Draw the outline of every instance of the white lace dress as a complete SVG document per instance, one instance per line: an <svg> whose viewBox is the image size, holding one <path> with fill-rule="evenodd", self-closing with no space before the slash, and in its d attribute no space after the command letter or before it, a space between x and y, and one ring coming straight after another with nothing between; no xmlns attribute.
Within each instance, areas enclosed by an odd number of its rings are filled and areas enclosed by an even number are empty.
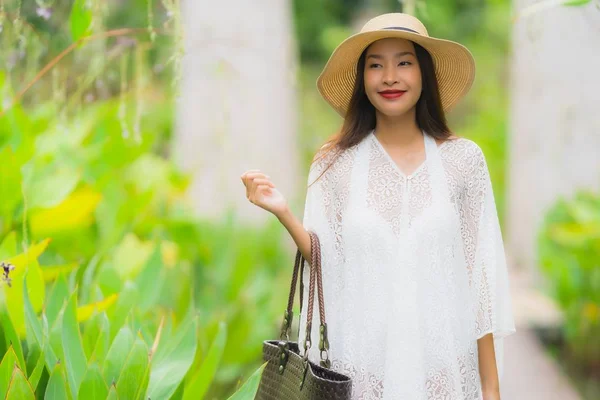
<svg viewBox="0 0 600 400"><path fill-rule="evenodd" d="M476 339L493 332L499 375L502 376L502 339L515 331L503 243L489 174L484 155L476 142L463 138L447 141L438 146L431 136L425 134L426 161L409 176L405 176L372 132L363 140L346 151L307 193L303 227L317 232L321 242L325 307L328 326L332 368L350 376L353 381L353 399L450 400L482 400ZM310 360L319 361L318 308L315 303ZM313 183L331 159L326 158L311 165L308 182ZM309 270L305 268L303 279L305 286L303 311L307 308ZM304 341L306 315L301 315L299 343Z"/></svg>

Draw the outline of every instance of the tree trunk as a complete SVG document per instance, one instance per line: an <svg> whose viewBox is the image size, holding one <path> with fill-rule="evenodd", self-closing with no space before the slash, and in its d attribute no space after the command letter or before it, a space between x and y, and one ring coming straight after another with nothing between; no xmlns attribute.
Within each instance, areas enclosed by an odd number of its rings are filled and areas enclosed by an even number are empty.
<svg viewBox="0 0 600 400"><path fill-rule="evenodd" d="M258 169L269 175L277 187L288 198L292 198L298 188L302 188L298 181L296 134L296 102L295 97L296 75L296 48L293 38L291 7L288 1L276 0L248 1L244 0L222 1L183 0L182 5L186 54L183 60L183 74L177 112L176 139L174 143L174 159L187 171L193 174L193 182L189 192L194 208L200 217L221 219L230 208L244 221L263 222L270 214L248 202L240 175L248 169Z"/></svg>
<svg viewBox="0 0 600 400"><path fill-rule="evenodd" d="M594 3L579 7L556 7L544 10L516 22L513 35L512 102L511 106L508 211L509 249L516 265L526 269L539 279L537 264L537 237L544 215L560 196L572 196L577 189L588 188L597 191L600 185L600 21L600 11ZM521 10L532 1L515 0L515 10Z"/></svg>

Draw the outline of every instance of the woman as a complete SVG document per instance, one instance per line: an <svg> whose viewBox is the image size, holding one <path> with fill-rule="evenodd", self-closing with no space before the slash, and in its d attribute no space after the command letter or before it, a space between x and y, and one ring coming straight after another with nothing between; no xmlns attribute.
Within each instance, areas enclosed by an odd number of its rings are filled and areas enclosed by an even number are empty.
<svg viewBox="0 0 600 400"><path fill-rule="evenodd" d="M321 95L345 119L340 133L320 149L309 171L309 180L303 224L290 212L285 199L267 175L254 169L241 175L249 201L275 214L292 236L305 258L310 261L309 229L318 234L322 248L323 279L332 368L353 378L353 399L496 400L501 398L499 380L502 374L502 338L515 332L504 251L490 178L484 154L475 142L451 134L444 114L470 90L474 77L474 62L471 53L461 44L430 37L420 20L405 14L384 14L369 21L359 33L345 40L334 52L317 82ZM309 349L309 358L317 363L320 351L314 346ZM303 343L306 314L301 316L299 343ZM318 333L313 329L311 343L318 343ZM319 326L315 312L313 326ZM302 279L308 280L307 269Z"/></svg>

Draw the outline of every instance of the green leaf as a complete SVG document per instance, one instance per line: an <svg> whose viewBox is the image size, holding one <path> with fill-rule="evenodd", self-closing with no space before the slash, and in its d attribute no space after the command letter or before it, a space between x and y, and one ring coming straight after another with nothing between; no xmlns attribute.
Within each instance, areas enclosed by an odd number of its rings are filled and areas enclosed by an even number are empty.
<svg viewBox="0 0 600 400"><path fill-rule="evenodd" d="M62 335L63 315L67 304L66 303L60 311L54 323L51 327L48 327L46 315L42 315L44 333L48 341L48 346L51 350L51 352L47 352L46 360L48 369L51 370L57 362L64 359L64 353Z"/></svg>
<svg viewBox="0 0 600 400"><path fill-rule="evenodd" d="M26 277L23 281L23 298L25 317L26 330L28 338L30 345L34 340L40 349L43 345L42 327L40 322L38 318L28 295L29 291L27 288L27 281Z"/></svg>
<svg viewBox="0 0 600 400"><path fill-rule="evenodd" d="M35 395L33 389L30 385L25 376L22 370L15 366L6 396L6 399L33 400L35 400Z"/></svg>
<svg viewBox="0 0 600 400"><path fill-rule="evenodd" d="M53 369L48 382L45 393L44 400L63 400L68 399L67 386L65 378L62 364L58 363Z"/></svg>
<svg viewBox="0 0 600 400"><path fill-rule="evenodd" d="M16 256L8 260L16 267L11 276L12 282L12 287L4 286L4 291L6 298L6 306L11 317L15 330L20 337L25 337L25 316L24 311L23 282L26 275L28 282L28 295L34 309L37 311L41 310L45 294L45 286L37 258L45 249L49 241L45 240L30 247L27 251Z"/></svg>
<svg viewBox="0 0 600 400"><path fill-rule="evenodd" d="M118 400L119 398L118 393L116 389L116 387L114 384L110 386L110 389L107 397L106 400Z"/></svg>
<svg viewBox="0 0 600 400"><path fill-rule="evenodd" d="M77 395L80 384L85 373L87 362L83 348L82 341L77 320L76 312L77 306L77 291L74 291L64 311L62 325L62 343L64 352L66 371L70 389L74 399Z"/></svg>
<svg viewBox="0 0 600 400"><path fill-rule="evenodd" d="M20 203L22 199L21 184L21 173L19 167L19 162L11 146L6 146L0 150L0 159L4 161L0 165L0 175L2 178L2 185L0 185L0 210L0 218L5 219L6 226L11 226L11 218L16 208ZM0 260L8 258L0 254Z"/></svg>
<svg viewBox="0 0 600 400"><path fill-rule="evenodd" d="M175 391L185 376L193 362L197 346L197 335L195 318L191 318L180 326L175 336L162 347L159 345L155 358L153 360L148 391L145 398L169 398Z"/></svg>
<svg viewBox="0 0 600 400"><path fill-rule="evenodd" d="M26 370L26 365L20 340L15 329L10 316L6 311L5 307L0 307L0 318L6 343L7 348L11 346L16 356L18 363L20 369Z"/></svg>
<svg viewBox="0 0 600 400"><path fill-rule="evenodd" d="M213 379L222 356L226 341L227 332L225 323L220 323L218 331L205 359L202 363L200 367L193 376L185 389L183 400L191 400L201 398L203 398Z"/></svg>
<svg viewBox="0 0 600 400"><path fill-rule="evenodd" d="M45 367L45 357L43 351L39 356L36 364L29 378L29 381L34 391L36 390L38 384L43 371Z"/></svg>
<svg viewBox="0 0 600 400"><path fill-rule="evenodd" d="M267 364L266 362L254 372L242 387L231 396L228 400L241 400L254 399L259 386L263 371Z"/></svg>
<svg viewBox="0 0 600 400"><path fill-rule="evenodd" d="M116 385L117 391L121 398L134 400L139 399L143 399L142 395L144 394L148 384L149 361L148 352L148 348L145 342L141 338L136 338L135 342L128 355Z"/></svg>
<svg viewBox="0 0 600 400"><path fill-rule="evenodd" d="M108 394L108 387L97 364L94 363L88 366L86 373L81 383L78 394L77 399L86 400L105 400Z"/></svg>
<svg viewBox="0 0 600 400"><path fill-rule="evenodd" d="M123 281L136 279L140 271L152 255L155 245L152 241L141 241L135 234L129 232L123 239L116 249L114 255L113 266Z"/></svg>
<svg viewBox="0 0 600 400"><path fill-rule="evenodd" d="M163 279L161 279L162 269L163 263L162 265L161 247L157 244L151 256L146 263L136 280L137 287L142 288L153 288L153 290L141 290L138 306L141 312L149 311L153 307L154 307L160 295L161 289L163 285Z"/></svg>
<svg viewBox="0 0 600 400"><path fill-rule="evenodd" d="M103 374L108 384L116 383L119 377L127 356L134 343L135 338L129 327L125 326L118 333L111 345L103 365Z"/></svg>
<svg viewBox="0 0 600 400"><path fill-rule="evenodd" d="M566 0L562 3L566 6L582 6L587 4L591 2L591 0Z"/></svg>
<svg viewBox="0 0 600 400"><path fill-rule="evenodd" d="M53 285L52 289L47 299L45 310L46 316L48 320L49 326L53 326L56 320L61 309L62 309L69 297L69 289L68 284L63 274L61 274L56 280Z"/></svg>
<svg viewBox="0 0 600 400"><path fill-rule="evenodd" d="M118 298L115 306L110 308L107 312L108 317L111 322L111 340L119 330L125 323L129 314L137 303L139 296L138 290L135 284L131 282L126 282Z"/></svg>
<svg viewBox="0 0 600 400"><path fill-rule="evenodd" d="M86 323L83 336L84 349L89 360L94 360L98 362L103 363L107 354L110 344L109 340L110 324L105 312L97 314Z"/></svg>
<svg viewBox="0 0 600 400"><path fill-rule="evenodd" d="M5 236L0 246L0 260L5 260L15 255L17 251L16 232L12 231Z"/></svg>
<svg viewBox="0 0 600 400"><path fill-rule="evenodd" d="M5 394L7 391L12 377L13 371L18 364L18 360L16 355L11 345L4 356L0 365L0 394Z"/></svg>
<svg viewBox="0 0 600 400"><path fill-rule="evenodd" d="M74 42L80 39L81 37L89 35L91 33L92 11L86 7L86 0L75 0L72 6L70 18L71 34L72 38Z"/></svg>
<svg viewBox="0 0 600 400"><path fill-rule="evenodd" d="M49 208L57 206L67 198L73 191L81 178L81 172L73 169L55 165L45 166L41 166L29 164L23 167L25 195L28 200L28 205L31 209L40 208Z"/></svg>

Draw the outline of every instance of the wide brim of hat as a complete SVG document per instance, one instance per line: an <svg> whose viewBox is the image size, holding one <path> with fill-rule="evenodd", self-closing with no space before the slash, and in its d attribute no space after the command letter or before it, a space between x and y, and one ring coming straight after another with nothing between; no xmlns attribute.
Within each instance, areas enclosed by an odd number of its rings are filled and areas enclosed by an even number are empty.
<svg viewBox="0 0 600 400"><path fill-rule="evenodd" d="M344 118L352 95L356 76L356 66L362 52L372 43L377 40L387 38L400 38L410 40L422 46L431 54L433 61L443 108L445 112L450 111L462 97L466 95L472 86L475 76L475 63L471 52L464 46L453 41L425 36L411 32L387 30L383 31L373 31L355 34L344 41L335 49L317 80L317 87L322 97Z"/></svg>

